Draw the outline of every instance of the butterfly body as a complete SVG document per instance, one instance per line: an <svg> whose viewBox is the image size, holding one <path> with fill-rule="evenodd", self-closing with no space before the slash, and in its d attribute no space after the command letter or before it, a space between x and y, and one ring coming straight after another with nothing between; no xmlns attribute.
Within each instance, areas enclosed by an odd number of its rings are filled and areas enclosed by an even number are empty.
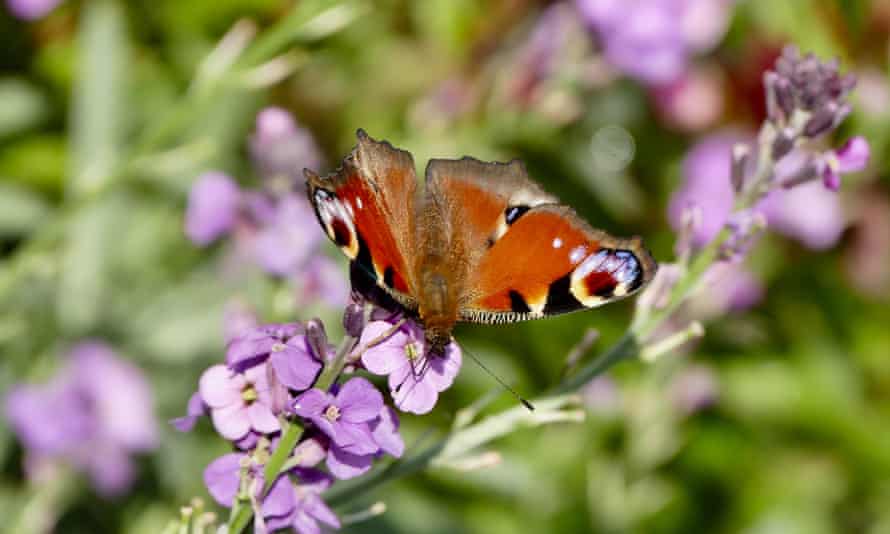
<svg viewBox="0 0 890 534"><path fill-rule="evenodd" d="M645 285L654 275L657 266L638 238L620 240L593 228L527 177L521 162L486 163L467 157L457 160L432 159L427 166L424 189L418 187L411 154L374 140L359 129L357 146L336 171L324 178L306 170L309 197L323 230L351 261L353 277L359 276L423 324L430 350L438 353L450 342L452 329L457 322L502 323L533 319L590 308L628 296Z"/></svg>

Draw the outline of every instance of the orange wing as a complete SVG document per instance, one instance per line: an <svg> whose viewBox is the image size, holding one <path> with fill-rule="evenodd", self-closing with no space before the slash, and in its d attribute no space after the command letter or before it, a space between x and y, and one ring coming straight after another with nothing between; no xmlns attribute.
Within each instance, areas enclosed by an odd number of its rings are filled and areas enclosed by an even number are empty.
<svg viewBox="0 0 890 534"><path fill-rule="evenodd" d="M309 198L319 221L329 237L357 267L406 308L415 309L415 283L409 254L415 242L415 207L417 186L413 159L408 152L393 148L389 143L374 141L362 130L357 130L358 144L334 173L322 178L306 169Z"/></svg>

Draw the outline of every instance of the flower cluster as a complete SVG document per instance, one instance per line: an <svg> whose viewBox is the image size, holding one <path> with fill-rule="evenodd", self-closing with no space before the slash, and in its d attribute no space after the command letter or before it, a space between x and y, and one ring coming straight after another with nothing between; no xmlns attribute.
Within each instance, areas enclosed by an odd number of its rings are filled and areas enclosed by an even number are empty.
<svg viewBox="0 0 890 534"><path fill-rule="evenodd" d="M197 179L190 191L185 219L185 233L195 245L207 246L225 236L232 236L234 258L256 264L273 276L290 279L299 286L301 299L305 301L320 300L334 307L344 306L348 295L342 284L335 283L329 273L338 271L332 261L318 252L323 240L303 188L302 168L318 169L321 165L321 154L310 133L298 125L287 111L275 107L262 110L257 116L255 132L248 141L249 154L263 182L260 189L242 189L232 177L217 171L206 172Z"/></svg>
<svg viewBox="0 0 890 534"><path fill-rule="evenodd" d="M26 451L26 468L32 479L44 480L61 464L69 465L88 473L98 493L110 496L122 493L130 487L135 476L135 468L131 455L156 448L158 438L149 385L139 369L118 357L110 347L98 342L85 342L73 348L63 366L51 381L42 385L14 385L5 396L5 415Z"/></svg>
<svg viewBox="0 0 890 534"><path fill-rule="evenodd" d="M733 2L728 0L578 0L576 4L583 17L595 31L607 61L622 72L648 85L658 86L675 82L684 74L692 55L708 51L716 45L727 30Z"/></svg>
<svg viewBox="0 0 890 534"><path fill-rule="evenodd" d="M220 505L230 507L240 499L251 500L258 519L269 529L292 527L302 534L318 532L317 522L338 528L339 520L318 495L336 479L348 479L362 475L383 455L400 458L404 451L396 410L386 404L383 395L369 379L355 374L360 371L389 376L389 388L395 409L424 414L434 407L439 393L449 387L460 369L461 351L453 342L442 355L427 354L422 329L406 319L356 304L348 306L344 321L348 335L337 351L329 344L322 324L318 321L250 327L227 343L226 363L212 366L200 376L198 391L190 398L187 415L171 422L180 431L190 430L200 416L208 414L216 431L238 450L213 461L204 472L209 492ZM283 472L267 482L265 468L282 444L284 434L299 428L299 438L291 451L286 451Z"/></svg>
<svg viewBox="0 0 890 534"><path fill-rule="evenodd" d="M810 248L821 249L834 245L842 233L844 224L840 202L836 193L840 185L840 174L864 170L869 158L869 145L863 137L853 137L836 149L823 149L822 139L836 128L851 111L846 99L856 83L852 76L839 75L837 62L822 62L810 54L803 56L794 46L787 46L773 69L764 74L768 116L753 143L745 132L724 131L706 138L693 147L683 164L684 182L671 199L668 215L679 236L677 244L679 261L675 264L662 265L654 281L638 304L644 310L664 307L669 291L688 268L687 261L694 253L708 246L724 231L727 236L720 241L718 259L723 260L710 266L684 306L679 320L708 319L728 311L747 308L756 303L762 294L760 283L741 266L747 252L762 230L769 228L793 238Z"/></svg>

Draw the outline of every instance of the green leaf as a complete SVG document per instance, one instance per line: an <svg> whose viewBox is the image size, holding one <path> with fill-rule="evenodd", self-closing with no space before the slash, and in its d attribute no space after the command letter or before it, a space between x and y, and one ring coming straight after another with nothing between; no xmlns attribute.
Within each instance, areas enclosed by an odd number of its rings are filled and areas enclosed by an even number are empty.
<svg viewBox="0 0 890 534"><path fill-rule="evenodd" d="M129 47L123 11L120 5L109 0L100 0L86 4L79 36L80 71L74 87L71 114L71 157L69 162L68 193L75 197L100 189L111 180L122 147L123 119L126 110L127 70L129 59Z"/></svg>
<svg viewBox="0 0 890 534"><path fill-rule="evenodd" d="M49 208L44 200L33 192L26 189L6 184L0 184L0 237L14 236L27 233L43 221L48 214Z"/></svg>
<svg viewBox="0 0 890 534"><path fill-rule="evenodd" d="M0 82L0 138L20 133L39 124L46 118L48 104L44 95L37 87L25 80L16 78L2 78Z"/></svg>

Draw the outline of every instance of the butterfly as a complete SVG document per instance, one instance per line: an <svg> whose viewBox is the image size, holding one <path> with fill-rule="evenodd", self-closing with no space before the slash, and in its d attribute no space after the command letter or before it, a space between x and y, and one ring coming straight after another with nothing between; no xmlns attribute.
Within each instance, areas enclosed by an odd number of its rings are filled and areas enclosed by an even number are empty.
<svg viewBox="0 0 890 534"><path fill-rule="evenodd" d="M323 178L305 168L308 196L322 229L350 260L353 288L377 301L396 306L421 322L430 352L442 355L457 321L490 324L523 321L591 308L629 296L651 281L658 265L638 237L624 240L595 229L529 178L522 162L488 163L469 157L455 160L431 159L426 168L424 189L419 188L412 155L357 130L358 143L336 171Z"/></svg>

